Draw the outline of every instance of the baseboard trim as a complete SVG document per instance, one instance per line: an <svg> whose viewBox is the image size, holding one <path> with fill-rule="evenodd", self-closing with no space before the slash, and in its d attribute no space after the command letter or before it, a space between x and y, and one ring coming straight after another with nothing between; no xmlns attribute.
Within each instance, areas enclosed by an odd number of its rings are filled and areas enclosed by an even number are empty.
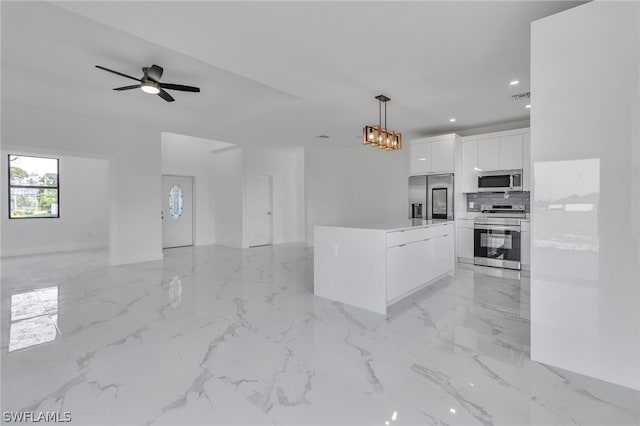
<svg viewBox="0 0 640 426"><path fill-rule="evenodd" d="M9 257L32 255L55 253L69 252L100 249L106 249L108 246L107 241L101 242L79 243L44 246L22 248L20 249L2 248L2 258Z"/></svg>

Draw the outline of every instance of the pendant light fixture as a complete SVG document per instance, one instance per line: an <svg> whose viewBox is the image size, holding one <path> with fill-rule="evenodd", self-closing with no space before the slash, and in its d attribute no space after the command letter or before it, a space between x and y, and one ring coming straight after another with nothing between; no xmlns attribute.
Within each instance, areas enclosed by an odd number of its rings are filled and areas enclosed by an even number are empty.
<svg viewBox="0 0 640 426"><path fill-rule="evenodd" d="M400 132L396 132L387 128L386 109L386 103L391 99L384 95L379 95L375 97L379 102L379 121L378 125L365 126L363 129L363 144L368 144L375 147L389 151L398 150L402 148L402 136ZM382 125L382 104L384 104L384 128Z"/></svg>

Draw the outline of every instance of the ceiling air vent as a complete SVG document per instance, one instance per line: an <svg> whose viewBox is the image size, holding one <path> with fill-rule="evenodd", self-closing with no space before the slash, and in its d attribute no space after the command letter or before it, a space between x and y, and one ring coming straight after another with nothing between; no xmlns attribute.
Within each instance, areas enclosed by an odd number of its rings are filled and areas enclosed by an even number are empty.
<svg viewBox="0 0 640 426"><path fill-rule="evenodd" d="M530 92L524 92L526 93L515 94L517 95L512 95L512 99L515 101L523 100L527 100L530 98L531 94Z"/></svg>

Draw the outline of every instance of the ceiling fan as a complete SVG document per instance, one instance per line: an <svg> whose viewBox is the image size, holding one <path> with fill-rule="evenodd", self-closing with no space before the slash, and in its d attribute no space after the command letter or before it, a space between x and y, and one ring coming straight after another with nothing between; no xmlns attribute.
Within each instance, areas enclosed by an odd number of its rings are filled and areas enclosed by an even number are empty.
<svg viewBox="0 0 640 426"><path fill-rule="evenodd" d="M198 87L167 83L160 82L163 72L163 68L155 64L150 67L142 67L143 77L139 79L123 73L109 69L100 65L96 65L96 68L138 81L140 84L115 88L113 90L119 91L128 90L139 88L146 93L152 94L156 94L167 102L173 102L174 98L167 92L164 89L192 92L201 92Z"/></svg>

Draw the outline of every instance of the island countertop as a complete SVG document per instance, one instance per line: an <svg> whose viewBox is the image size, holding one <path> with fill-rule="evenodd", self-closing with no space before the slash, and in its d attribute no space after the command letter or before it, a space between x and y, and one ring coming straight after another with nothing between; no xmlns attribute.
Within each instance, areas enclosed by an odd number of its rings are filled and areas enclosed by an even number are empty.
<svg viewBox="0 0 640 426"><path fill-rule="evenodd" d="M423 228L447 224L449 223L453 224L453 221L442 219L429 220L415 219L409 219L402 221L376 222L355 224L327 225L315 225L318 227L345 228L375 230L389 232L401 231L419 228Z"/></svg>

